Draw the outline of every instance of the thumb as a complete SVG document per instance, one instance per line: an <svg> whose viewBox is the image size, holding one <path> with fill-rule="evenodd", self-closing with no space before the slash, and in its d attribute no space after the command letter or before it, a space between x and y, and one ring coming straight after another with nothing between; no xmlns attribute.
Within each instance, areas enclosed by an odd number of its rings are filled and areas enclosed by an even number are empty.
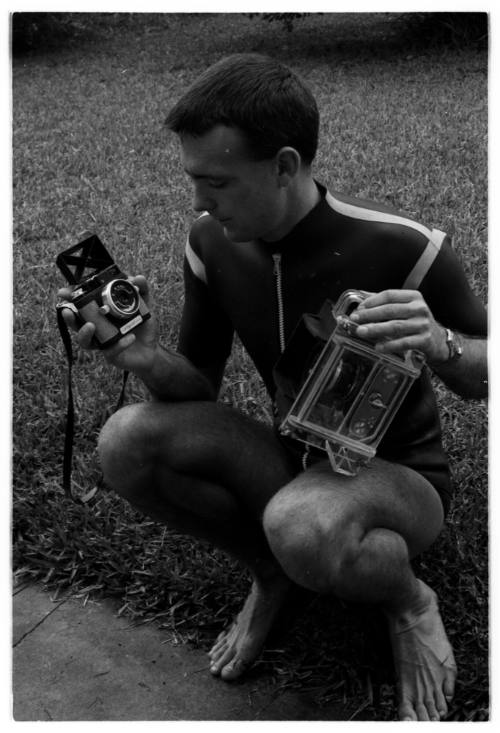
<svg viewBox="0 0 500 733"><path fill-rule="evenodd" d="M130 280L139 290L140 295L148 306L148 308L151 304L151 298L149 285L145 277L141 275L129 277Z"/></svg>

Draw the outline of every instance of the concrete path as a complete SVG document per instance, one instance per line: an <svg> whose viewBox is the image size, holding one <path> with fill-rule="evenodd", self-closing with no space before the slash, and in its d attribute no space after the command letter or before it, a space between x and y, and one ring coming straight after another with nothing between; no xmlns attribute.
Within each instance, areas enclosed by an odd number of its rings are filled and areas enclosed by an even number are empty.
<svg viewBox="0 0 500 733"><path fill-rule="evenodd" d="M112 606L104 602L89 602L84 606L81 600L71 599L53 602L48 594L35 585L13 591L13 715L15 721L126 721L221 720L251 721L268 720L342 720L343 711L330 707L317 708L310 700L296 693L279 691L265 677L231 684L213 678L208 671L206 653L166 641L166 633L151 624L133 627L127 619L117 616Z"/></svg>

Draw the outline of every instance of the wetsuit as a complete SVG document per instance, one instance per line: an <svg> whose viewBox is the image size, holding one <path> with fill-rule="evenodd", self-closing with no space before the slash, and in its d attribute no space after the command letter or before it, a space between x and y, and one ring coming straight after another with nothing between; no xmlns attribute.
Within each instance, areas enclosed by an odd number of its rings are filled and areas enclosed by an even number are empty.
<svg viewBox="0 0 500 733"><path fill-rule="evenodd" d="M437 231L432 231L386 207L328 192L319 185L321 200L282 240L270 243L258 240L237 244L225 238L222 226L207 214L194 222L187 242L185 260L185 302L180 331L179 350L198 367L223 365L230 353L235 331L261 374L271 400L275 398L276 386L273 377L273 367L303 313L317 313L326 299L334 301L348 288L374 292L397 288L419 289L437 321L443 325L469 335L486 336L486 311L471 290L447 236ZM428 372L426 368L415 382L378 448L378 456L408 466L423 474L437 489L447 510L451 493L448 462L442 447L440 421ZM298 456L305 446L297 443L295 447Z"/></svg>

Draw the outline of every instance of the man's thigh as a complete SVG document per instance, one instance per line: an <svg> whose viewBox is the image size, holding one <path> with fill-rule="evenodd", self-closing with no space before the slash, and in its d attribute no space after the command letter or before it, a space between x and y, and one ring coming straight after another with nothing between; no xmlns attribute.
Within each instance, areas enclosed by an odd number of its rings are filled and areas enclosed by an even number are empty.
<svg viewBox="0 0 500 733"><path fill-rule="evenodd" d="M407 467L376 458L356 476L350 477L333 472L328 461L321 461L293 479L274 499L274 506L279 508L280 501L285 506L297 502L303 507L310 506L309 520L329 524L340 531L349 524L359 525L362 532L368 532L372 529L381 528L391 530L401 535L408 545L411 558L430 546L440 532L443 522L443 507L437 491L422 475ZM302 517L307 521L308 514L307 507Z"/></svg>
<svg viewBox="0 0 500 733"><path fill-rule="evenodd" d="M255 515L260 517L270 498L296 475L293 461L278 439L273 428L221 403L197 401L176 403L150 402L127 406L112 417L107 428L108 433L118 432L128 436L120 452L124 457L137 450L140 461L155 464L159 473L163 468L167 476L169 471L186 480L192 477L226 489Z"/></svg>

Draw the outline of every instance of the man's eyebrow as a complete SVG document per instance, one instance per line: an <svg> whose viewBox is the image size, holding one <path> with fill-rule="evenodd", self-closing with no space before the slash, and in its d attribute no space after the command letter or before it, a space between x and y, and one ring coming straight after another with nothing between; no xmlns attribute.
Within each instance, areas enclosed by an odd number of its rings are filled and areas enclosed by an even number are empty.
<svg viewBox="0 0 500 733"><path fill-rule="evenodd" d="M192 171L185 167L184 168L185 173L192 179L195 180L200 180L227 179L230 177L226 174L221 172L217 173L215 172L211 174L209 173L196 173Z"/></svg>

